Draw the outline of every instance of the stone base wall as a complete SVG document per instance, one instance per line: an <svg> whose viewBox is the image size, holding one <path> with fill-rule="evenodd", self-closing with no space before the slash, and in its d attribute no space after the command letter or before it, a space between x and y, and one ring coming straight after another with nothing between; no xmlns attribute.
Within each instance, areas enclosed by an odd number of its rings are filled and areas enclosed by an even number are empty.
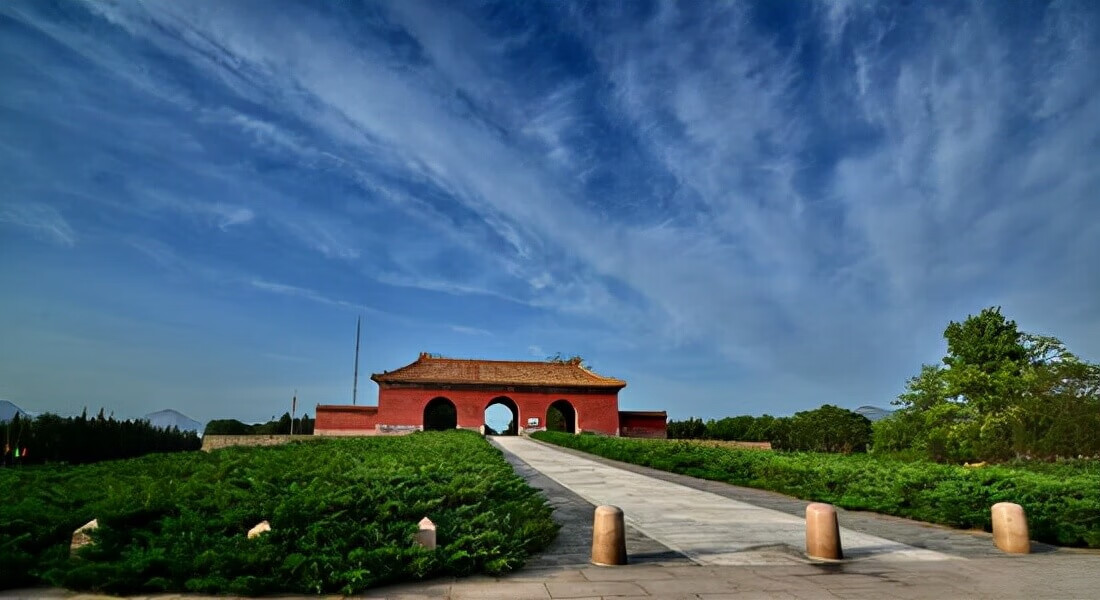
<svg viewBox="0 0 1100 600"><path fill-rule="evenodd" d="M620 427L620 437L657 439L667 439L667 430L663 428L633 427Z"/></svg>
<svg viewBox="0 0 1100 600"><path fill-rule="evenodd" d="M293 441L314 439L312 435L291 435L262 434L258 435L204 435L202 442L202 451L209 451L234 446L270 446L283 444Z"/></svg>
<svg viewBox="0 0 1100 600"><path fill-rule="evenodd" d="M333 429L314 429L314 435L322 437L354 437L407 435L418 431L422 431L422 427L412 426L399 426L377 425L373 427L361 429L345 429L341 428Z"/></svg>

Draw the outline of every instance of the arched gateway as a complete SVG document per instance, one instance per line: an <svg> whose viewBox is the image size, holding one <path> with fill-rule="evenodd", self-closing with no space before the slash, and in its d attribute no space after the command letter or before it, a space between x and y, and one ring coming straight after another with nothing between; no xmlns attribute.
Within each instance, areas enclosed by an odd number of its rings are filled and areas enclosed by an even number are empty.
<svg viewBox="0 0 1100 600"><path fill-rule="evenodd" d="M627 385L625 381L599 375L581 366L580 361L496 361L442 358L422 353L416 361L402 368L370 376L379 385L378 406L317 405L315 435L377 435L446 428L456 428L484 431L485 413L490 406L503 405L512 412L516 432L521 433L547 429L556 429L572 433L591 432L609 435L645 435L651 437L665 437L663 413L645 413L649 415L662 414L660 422L651 415L641 429L632 412L618 411L618 392Z"/></svg>

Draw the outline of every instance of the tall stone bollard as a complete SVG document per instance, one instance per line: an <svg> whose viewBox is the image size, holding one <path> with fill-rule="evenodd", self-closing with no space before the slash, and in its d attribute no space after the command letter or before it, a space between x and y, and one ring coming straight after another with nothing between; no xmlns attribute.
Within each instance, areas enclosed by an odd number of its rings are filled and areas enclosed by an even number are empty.
<svg viewBox="0 0 1100 600"><path fill-rule="evenodd" d="M437 548L436 526L429 518L425 517L418 523L419 529L415 538L415 543L429 550L433 550Z"/></svg>
<svg viewBox="0 0 1100 600"><path fill-rule="evenodd" d="M839 559L843 558L837 514L835 509L832 505L821 503L810 503L806 509L806 552L810 557L828 559Z"/></svg>
<svg viewBox="0 0 1100 600"><path fill-rule="evenodd" d="M90 532L98 528L98 520L95 518L74 531L72 535L70 547L70 554L75 555L80 548L94 544L94 540L91 537Z"/></svg>
<svg viewBox="0 0 1100 600"><path fill-rule="evenodd" d="M1030 546L1028 526L1025 512L1021 506L1014 503L1002 502L993 505L991 510L992 514L992 524L994 543L1001 550L1008 553L1026 554L1030 552Z"/></svg>
<svg viewBox="0 0 1100 600"><path fill-rule="evenodd" d="M595 508L591 560L594 564L604 566L623 565L627 564L627 556L625 540L625 529L624 514L620 507L605 505Z"/></svg>
<svg viewBox="0 0 1100 600"><path fill-rule="evenodd" d="M263 534L271 531L271 527L268 521L264 520L249 530L246 535L248 539L253 539L257 538Z"/></svg>

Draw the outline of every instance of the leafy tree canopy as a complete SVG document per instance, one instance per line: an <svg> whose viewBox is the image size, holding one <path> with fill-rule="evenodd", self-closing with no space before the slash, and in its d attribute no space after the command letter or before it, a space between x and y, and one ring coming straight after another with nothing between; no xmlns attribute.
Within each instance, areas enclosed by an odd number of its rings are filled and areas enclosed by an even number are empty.
<svg viewBox="0 0 1100 600"><path fill-rule="evenodd" d="M1058 338L1019 331L1016 323L1002 315L999 307L990 307L960 323L950 322L943 333L949 350L941 365L924 365L919 374L908 381L907 388L894 403L902 408L894 417L875 426L874 445L876 450L895 451L912 450L939 460L995 460L1021 456L1071 456L1100 454L1100 366L1079 360Z"/></svg>

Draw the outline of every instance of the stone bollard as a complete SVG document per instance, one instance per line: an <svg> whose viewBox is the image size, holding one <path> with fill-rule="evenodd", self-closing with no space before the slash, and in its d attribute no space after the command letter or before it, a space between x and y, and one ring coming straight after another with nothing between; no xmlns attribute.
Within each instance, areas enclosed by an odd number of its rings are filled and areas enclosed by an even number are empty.
<svg viewBox="0 0 1100 600"><path fill-rule="evenodd" d="M1025 512L1021 506L1015 503L1002 502L992 505L992 526L994 543L999 549L1007 553L1025 554L1030 553L1030 546L1028 526Z"/></svg>
<svg viewBox="0 0 1100 600"><path fill-rule="evenodd" d="M70 549L70 554L75 555L78 550L83 547L94 544L94 540L90 536L91 531L98 529L98 520L94 519L74 531L72 535Z"/></svg>
<svg viewBox="0 0 1100 600"><path fill-rule="evenodd" d="M433 550L437 548L436 526L429 518L425 517L418 523L419 529L415 538L415 543L429 550Z"/></svg>
<svg viewBox="0 0 1100 600"><path fill-rule="evenodd" d="M247 539L253 539L258 537L264 533L271 531L271 527L268 521L265 520L259 523L247 532Z"/></svg>
<svg viewBox="0 0 1100 600"><path fill-rule="evenodd" d="M810 557L828 559L839 559L843 558L837 514L835 509L832 505L821 503L810 503L806 509L806 552Z"/></svg>
<svg viewBox="0 0 1100 600"><path fill-rule="evenodd" d="M604 566L623 565L627 564L627 555L625 541L625 529L624 514L620 507L605 505L595 508L591 560L594 564Z"/></svg>

